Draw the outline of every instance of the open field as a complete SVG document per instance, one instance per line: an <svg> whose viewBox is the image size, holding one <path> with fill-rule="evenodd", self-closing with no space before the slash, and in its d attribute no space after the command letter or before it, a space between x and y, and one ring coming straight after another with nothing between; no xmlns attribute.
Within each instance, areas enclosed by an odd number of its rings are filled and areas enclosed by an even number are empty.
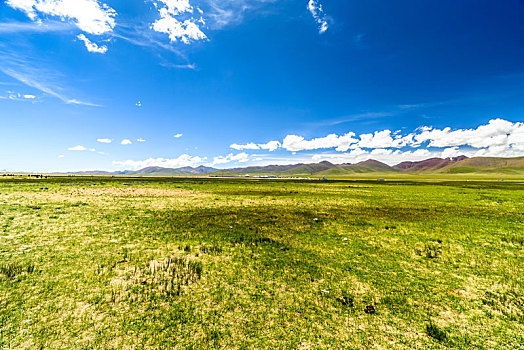
<svg viewBox="0 0 524 350"><path fill-rule="evenodd" d="M0 179L0 349L12 349L168 349L172 348L313 349L329 348L368 349L438 349L443 348L524 349L524 181L468 181L462 176L436 178L431 175L412 181L410 175L391 181L306 181L180 178L54 177L46 179Z"/></svg>

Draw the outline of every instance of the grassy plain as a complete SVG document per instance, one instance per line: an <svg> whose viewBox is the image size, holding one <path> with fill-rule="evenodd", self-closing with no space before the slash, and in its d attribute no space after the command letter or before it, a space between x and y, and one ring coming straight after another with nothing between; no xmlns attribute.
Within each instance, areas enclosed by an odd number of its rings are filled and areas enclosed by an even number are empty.
<svg viewBox="0 0 524 350"><path fill-rule="evenodd" d="M176 178L53 177L46 179L0 179L0 349L203 349L216 348L239 349L414 349L466 348L489 349L523 349L524 336L524 182L468 181L463 178L406 178L393 181L307 181Z"/></svg>

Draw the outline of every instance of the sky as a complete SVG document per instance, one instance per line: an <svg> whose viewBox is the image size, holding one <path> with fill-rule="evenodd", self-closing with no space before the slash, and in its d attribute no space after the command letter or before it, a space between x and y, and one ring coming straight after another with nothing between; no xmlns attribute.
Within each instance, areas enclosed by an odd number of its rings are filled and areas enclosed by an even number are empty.
<svg viewBox="0 0 524 350"><path fill-rule="evenodd" d="M460 0L137 0L0 0L0 170L37 172L140 169L149 166L177 167L202 165L223 168L274 164L313 163L325 160L341 164L373 159L392 164L434 157L475 156L524 157L524 0Z"/></svg>

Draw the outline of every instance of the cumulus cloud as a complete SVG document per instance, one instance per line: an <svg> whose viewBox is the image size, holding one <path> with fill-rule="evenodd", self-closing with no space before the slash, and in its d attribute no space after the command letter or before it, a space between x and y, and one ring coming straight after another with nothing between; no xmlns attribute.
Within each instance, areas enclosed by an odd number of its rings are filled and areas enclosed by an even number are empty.
<svg viewBox="0 0 524 350"><path fill-rule="evenodd" d="M327 31L328 29L328 25L327 18L326 14L325 14L321 3L317 0L309 0L307 7L309 11L313 17L319 28L319 33L323 33Z"/></svg>
<svg viewBox="0 0 524 350"><path fill-rule="evenodd" d="M116 11L107 5L103 4L96 0L7 0L6 4L14 8L23 11L29 18L35 21L41 21L41 17L46 16L55 16L60 18L65 21L72 21L78 28L87 33L95 35L100 35L106 33L111 32L115 26Z"/></svg>
<svg viewBox="0 0 524 350"><path fill-rule="evenodd" d="M281 143L278 141L270 141L269 143L263 144L247 143L249 144L234 144L230 145L230 148L237 150L261 150L259 149L267 150L271 152L276 150L281 147Z"/></svg>
<svg viewBox="0 0 524 350"><path fill-rule="evenodd" d="M120 161L113 161L113 165L122 166L128 169L136 170L155 166L167 168L176 168L189 166L194 167L202 163L208 159L206 158L184 154L176 158L151 158L144 160L136 161L132 160Z"/></svg>
<svg viewBox="0 0 524 350"><path fill-rule="evenodd" d="M370 159L381 161L389 165L394 165L404 161L417 161L424 160L431 157L441 157L441 152L431 152L426 149L421 149L413 151L407 151L384 149L366 150L359 148L354 148L350 152L342 153L328 153L316 154L311 157L312 162L329 161L336 164L341 164L346 163L353 164Z"/></svg>
<svg viewBox="0 0 524 350"><path fill-rule="evenodd" d="M453 130L449 127L441 129L425 126L420 127L410 133L403 134L399 131L383 130L357 135L353 131L341 135L333 134L308 140L298 135L287 135L282 142L272 141L264 145L252 143L242 144L233 144L229 147L238 150L256 150L265 149L274 150L280 147L290 152L311 151L326 149L334 149L338 152L346 152L350 149L353 156L360 150L366 150L366 155L381 156L411 155L411 153L395 152L406 148L417 149L412 154L416 156L427 155L424 149L440 149L434 156L452 157L464 154L470 156L494 156L509 157L520 156L524 154L524 122L513 122L498 118L490 120L487 124L471 129L461 129Z"/></svg>
<svg viewBox="0 0 524 350"><path fill-rule="evenodd" d="M336 148L337 151L343 152L348 150L352 144L353 144L359 141L353 137L356 135L352 132L339 136L335 134L331 134L325 137L312 139L313 140L305 140L304 137L295 135L289 135L284 138L282 145L283 148L289 151L296 151L311 150L332 148Z"/></svg>
<svg viewBox="0 0 524 350"><path fill-rule="evenodd" d="M42 24L44 19L51 17L58 17L61 21L70 23L74 25L84 32L93 35L101 35L111 33L116 25L115 18L117 14L116 11L107 5L96 0L7 0L6 4L15 9L22 11L33 21ZM99 46L88 39L83 33L76 37L83 42L89 52L105 54L107 51L107 46ZM40 27L46 28L44 25Z"/></svg>
<svg viewBox="0 0 524 350"><path fill-rule="evenodd" d="M213 158L213 162L209 164L212 166L234 162L242 163L250 161L249 160L249 155L246 153L240 153L235 155L231 153L226 156L221 156L215 157Z"/></svg>
<svg viewBox="0 0 524 350"><path fill-rule="evenodd" d="M202 18L196 19L191 15L193 12L193 7L190 5L189 0L161 0L155 4L158 8L160 19L156 20L152 25L152 29L157 32L167 34L172 42L180 41L188 45L191 41L195 41L207 39L207 37L200 28L200 25L205 22Z"/></svg>
<svg viewBox="0 0 524 350"><path fill-rule="evenodd" d="M182 133L178 133L172 136L175 138L180 138L184 135Z"/></svg>
<svg viewBox="0 0 524 350"><path fill-rule="evenodd" d="M128 139L125 139L121 141L121 145L128 145L132 144L132 141Z"/></svg>
<svg viewBox="0 0 524 350"><path fill-rule="evenodd" d="M105 143L107 144L112 143L112 140L107 138L100 138L96 140L98 141L97 142L101 143Z"/></svg>
<svg viewBox="0 0 524 350"><path fill-rule="evenodd" d="M231 143L230 148L237 150L259 150L260 148L257 144L251 143L250 143L242 145L243 144L232 144Z"/></svg>
<svg viewBox="0 0 524 350"><path fill-rule="evenodd" d="M281 143L278 141L271 141L265 144L261 144L257 145L262 149L267 150L271 152L276 150L281 147Z"/></svg>
<svg viewBox="0 0 524 350"><path fill-rule="evenodd" d="M516 147L517 148L524 146L524 138L520 137L524 132L524 123L520 122L514 123L499 118L488 121L488 124L479 126L475 129L463 129L453 130L449 127L442 129L436 129L429 127L425 127L420 134L414 136L417 144L429 142L428 146L433 147L450 147L467 145L476 148L482 148L498 146Z"/></svg>
<svg viewBox="0 0 524 350"><path fill-rule="evenodd" d="M407 135L403 137L399 135L392 136L392 132L389 130L385 130L381 131L376 131L372 134L364 134L360 135L360 140L358 143L358 147L365 148L389 148L387 147L399 148L404 147L412 143L413 135L411 134Z"/></svg>
<svg viewBox="0 0 524 350"><path fill-rule="evenodd" d="M83 41L88 51L93 53L97 53L104 54L108 51L107 46L99 46L95 43L91 42L84 34L80 34L76 37L80 40Z"/></svg>
<svg viewBox="0 0 524 350"><path fill-rule="evenodd" d="M79 145L76 146L68 148L69 151L86 151L87 149L86 147Z"/></svg>

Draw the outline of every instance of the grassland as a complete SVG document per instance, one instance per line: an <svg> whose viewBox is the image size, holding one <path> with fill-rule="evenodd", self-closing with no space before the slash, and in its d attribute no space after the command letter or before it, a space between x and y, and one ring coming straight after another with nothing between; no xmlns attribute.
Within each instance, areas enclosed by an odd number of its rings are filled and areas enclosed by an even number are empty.
<svg viewBox="0 0 524 350"><path fill-rule="evenodd" d="M216 348L239 349L439 349L444 348L523 349L524 339L524 182L470 181L424 178L420 181L310 181L91 177L51 177L47 179L0 179L0 349L203 349Z"/></svg>

